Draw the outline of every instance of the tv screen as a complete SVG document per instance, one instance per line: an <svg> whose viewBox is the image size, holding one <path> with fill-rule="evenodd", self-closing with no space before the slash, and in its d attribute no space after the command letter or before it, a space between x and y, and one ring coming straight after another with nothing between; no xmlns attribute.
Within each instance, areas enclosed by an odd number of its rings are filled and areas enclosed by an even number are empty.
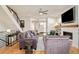
<svg viewBox="0 0 79 59"><path fill-rule="evenodd" d="M73 22L74 18L73 20L73 8L72 8L66 12L62 14L62 23L67 22Z"/></svg>

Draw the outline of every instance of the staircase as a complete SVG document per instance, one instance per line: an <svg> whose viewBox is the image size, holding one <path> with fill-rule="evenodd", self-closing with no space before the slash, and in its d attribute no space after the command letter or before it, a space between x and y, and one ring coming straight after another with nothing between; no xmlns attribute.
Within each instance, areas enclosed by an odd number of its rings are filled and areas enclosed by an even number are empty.
<svg viewBox="0 0 79 59"><path fill-rule="evenodd" d="M2 33L0 33L0 48L2 48L6 47L6 43L7 43L5 35Z"/></svg>
<svg viewBox="0 0 79 59"><path fill-rule="evenodd" d="M22 32L22 28L20 27L20 20L16 12L12 9L10 7L3 5L0 6L1 9L0 11L2 10L2 12L6 12L4 14L6 14L6 17L9 17L10 19L7 19L4 17L4 19L0 20L0 24L1 24L1 22L3 20L3 22L2 25L4 25L5 28L5 30L0 30L0 48L3 48L6 47L6 45L8 43L6 38L6 33L1 33L1 31L3 31L6 32L7 29L11 29L14 30L13 27L15 28L15 30L18 29L18 31ZM3 14L2 16L4 16ZM5 22L5 25L4 25ZM5 21L5 20L7 20ZM11 26L11 25L13 25ZM12 27L12 26L14 26ZM0 16L1 17L1 16ZM10 23L10 24L9 24ZM3 26L2 26L3 27ZM8 27L7 26L8 26ZM1 29L1 28L0 28Z"/></svg>

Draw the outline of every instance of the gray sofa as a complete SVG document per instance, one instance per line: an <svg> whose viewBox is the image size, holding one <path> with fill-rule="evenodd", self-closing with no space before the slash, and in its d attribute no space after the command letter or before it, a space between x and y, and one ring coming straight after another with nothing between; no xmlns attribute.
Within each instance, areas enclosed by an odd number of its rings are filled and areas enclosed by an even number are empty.
<svg viewBox="0 0 79 59"><path fill-rule="evenodd" d="M69 41L69 37L67 36L46 36L43 38L44 42L45 50L47 53L48 54L68 54L69 52L69 50L71 46L71 41Z"/></svg>

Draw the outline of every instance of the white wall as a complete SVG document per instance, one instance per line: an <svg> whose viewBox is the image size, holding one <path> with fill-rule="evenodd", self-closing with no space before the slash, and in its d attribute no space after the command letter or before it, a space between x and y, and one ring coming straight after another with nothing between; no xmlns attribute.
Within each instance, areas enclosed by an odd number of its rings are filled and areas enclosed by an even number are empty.
<svg viewBox="0 0 79 59"><path fill-rule="evenodd" d="M78 24L79 25L79 5L77 6L76 7L76 16L75 14L76 21ZM78 48L79 46L79 27L78 28Z"/></svg>
<svg viewBox="0 0 79 59"><path fill-rule="evenodd" d="M61 23L62 22L61 17L62 16L58 16L56 19L57 24L58 23Z"/></svg>
<svg viewBox="0 0 79 59"><path fill-rule="evenodd" d="M55 30L54 26L56 23L57 22L55 18L48 18L48 28L47 26L48 30L47 28L48 32L50 32L50 30Z"/></svg>
<svg viewBox="0 0 79 59"><path fill-rule="evenodd" d="M75 23L77 23L79 25L79 5L76 5L75 8ZM78 36L74 36L78 38L77 41L78 41L78 45L77 45L79 49L79 28L78 26L78 31L77 29Z"/></svg>
<svg viewBox="0 0 79 59"><path fill-rule="evenodd" d="M20 19L23 20L25 21L25 26L23 30L24 32L30 30L30 18L25 18L27 19Z"/></svg>
<svg viewBox="0 0 79 59"><path fill-rule="evenodd" d="M3 31L7 30L6 29L3 25L3 23L2 25L0 21L0 32Z"/></svg>

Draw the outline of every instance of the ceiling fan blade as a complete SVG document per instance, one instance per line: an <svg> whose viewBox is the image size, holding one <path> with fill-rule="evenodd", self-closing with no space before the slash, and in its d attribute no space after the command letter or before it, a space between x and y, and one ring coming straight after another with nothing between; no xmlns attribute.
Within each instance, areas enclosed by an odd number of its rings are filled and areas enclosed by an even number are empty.
<svg viewBox="0 0 79 59"><path fill-rule="evenodd" d="M42 14L46 14L48 13L44 13Z"/></svg>
<svg viewBox="0 0 79 59"><path fill-rule="evenodd" d="M46 14L47 14L47 11L49 10L45 10L45 11L41 9L43 8L40 8L39 13Z"/></svg>
<svg viewBox="0 0 79 59"><path fill-rule="evenodd" d="M42 12L47 12L49 10L46 10Z"/></svg>

